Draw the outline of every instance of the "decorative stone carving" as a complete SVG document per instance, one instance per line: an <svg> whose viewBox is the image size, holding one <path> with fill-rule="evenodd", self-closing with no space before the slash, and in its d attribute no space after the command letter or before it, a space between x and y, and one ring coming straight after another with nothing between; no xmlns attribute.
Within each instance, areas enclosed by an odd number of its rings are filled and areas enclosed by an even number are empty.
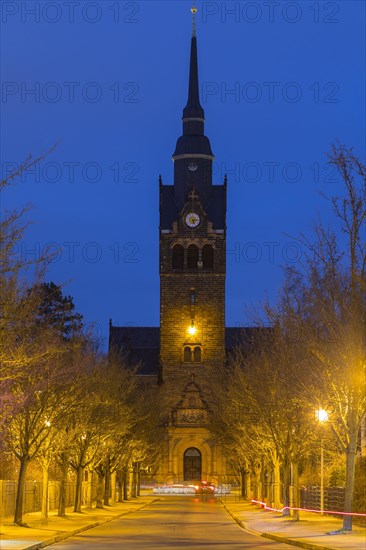
<svg viewBox="0 0 366 550"><path fill-rule="evenodd" d="M183 425L187 425L201 426L207 424L207 406L204 400L202 399L200 389L194 381L193 377L184 390L182 397L177 406L172 412L172 424L176 426Z"/></svg>
<svg viewBox="0 0 366 550"><path fill-rule="evenodd" d="M199 409L184 409L182 410L178 410L178 415L177 421L178 419L178 424L205 424L207 419L206 416L206 411Z"/></svg>

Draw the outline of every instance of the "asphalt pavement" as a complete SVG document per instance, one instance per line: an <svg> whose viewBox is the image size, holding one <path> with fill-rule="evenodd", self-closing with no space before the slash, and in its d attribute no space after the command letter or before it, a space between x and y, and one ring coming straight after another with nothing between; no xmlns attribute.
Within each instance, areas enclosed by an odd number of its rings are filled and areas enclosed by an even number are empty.
<svg viewBox="0 0 366 550"><path fill-rule="evenodd" d="M136 549L202 548L215 546L222 549L246 548L282 550L292 545L315 550L366 550L366 530L356 526L351 533L340 533L341 521L333 517L314 514L301 513L300 522L263 509L231 495L223 497L221 504L219 497L171 496L158 496L146 495L138 499L116 504L101 510L84 510L80 515L69 511L66 518L60 518L52 511L47 521L41 520L39 512L24 515L24 520L29 527L12 526L11 518L5 518L0 524L0 550L34 550L54 544L61 550L75 550L83 546L91 550L111 549L115 548Z"/></svg>
<svg viewBox="0 0 366 550"><path fill-rule="evenodd" d="M141 510L62 541L52 546L56 550L81 550L85 547L89 550L121 550L121 548L128 550L174 550L178 548L194 550L214 549L218 550L252 549L259 550L288 550L288 545L278 542L270 541L256 535L248 533L239 527L225 510L219 501L213 497L204 499L194 496L169 496L164 497Z"/></svg>

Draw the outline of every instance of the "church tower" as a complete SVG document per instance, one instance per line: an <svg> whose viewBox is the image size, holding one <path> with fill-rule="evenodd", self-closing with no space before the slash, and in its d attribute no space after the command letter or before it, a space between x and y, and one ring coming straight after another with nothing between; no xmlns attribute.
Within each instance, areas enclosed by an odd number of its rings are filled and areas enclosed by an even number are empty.
<svg viewBox="0 0 366 550"><path fill-rule="evenodd" d="M183 111L183 133L178 139L173 156L174 166L174 185L167 185L160 181L160 379L170 414L169 422L169 461L164 468L167 480L186 481L203 477L215 479L217 467L216 450L207 427L207 417L210 407L212 378L216 370L225 363L225 286L226 264L226 181L220 185L212 185L212 164L214 159L209 139L204 133L204 111L200 103L195 15L196 9L192 8L193 22L190 57L188 99Z"/></svg>
<svg viewBox="0 0 366 550"><path fill-rule="evenodd" d="M226 180L220 184L212 184L213 155L210 142L204 131L204 111L200 102L196 28L196 8L192 8L193 19L189 71L188 98L183 111L183 134L178 138L173 156L174 166L174 184L165 184L160 176L159 186L160 196L159 254L160 258L160 327L116 326L110 322L110 336L109 345L111 352L121 354L126 361L137 368L137 374L146 387L158 383L163 411L162 421L166 429L167 443L160 460L156 479L159 483L174 482L189 482L205 480L217 483L228 479L230 469L209 428L214 399L213 384L234 347L241 330L235 327L225 327L226 225Z"/></svg>
<svg viewBox="0 0 366 550"><path fill-rule="evenodd" d="M183 133L178 139L173 156L174 166L174 185L165 185L160 178L160 356L163 382L168 386L172 383L177 390L191 374L204 385L209 384L211 370L225 362L225 293L226 257L226 181L221 185L212 185L212 164L214 159L209 139L204 133L204 111L200 103L198 74L197 41L194 24L191 41L188 100L183 110Z"/></svg>

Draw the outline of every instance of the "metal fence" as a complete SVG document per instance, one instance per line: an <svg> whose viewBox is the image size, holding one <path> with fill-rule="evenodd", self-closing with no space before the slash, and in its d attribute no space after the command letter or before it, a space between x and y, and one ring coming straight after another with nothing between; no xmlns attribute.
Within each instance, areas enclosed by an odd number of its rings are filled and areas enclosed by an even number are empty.
<svg viewBox="0 0 366 550"><path fill-rule="evenodd" d="M0 480L0 517L13 516L15 509L17 486L17 482L9 480ZM41 510L41 506L43 486L42 482L36 481L26 481L25 486L23 510L24 513L39 511ZM48 490L49 496L48 495L49 510L58 509L60 494L60 483L55 481L50 481ZM65 506L70 506L74 503L76 486L76 482L70 482L66 484ZM87 488L86 483L82 493L85 495Z"/></svg>
<svg viewBox="0 0 366 550"><path fill-rule="evenodd" d="M340 512L344 511L345 495L345 487L332 487L328 488L324 488L324 511L335 511ZM315 486L313 487L305 487L301 489L301 508L320 510L320 487Z"/></svg>

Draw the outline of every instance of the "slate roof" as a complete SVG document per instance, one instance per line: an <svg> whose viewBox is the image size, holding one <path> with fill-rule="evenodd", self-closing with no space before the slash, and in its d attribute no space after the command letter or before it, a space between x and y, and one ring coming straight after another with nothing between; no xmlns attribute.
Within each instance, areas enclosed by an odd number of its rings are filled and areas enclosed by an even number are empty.
<svg viewBox="0 0 366 550"><path fill-rule="evenodd" d="M257 346L258 349L258 341L261 341L268 337L271 333L271 327L225 327L225 345L227 354L232 353L239 344L248 354L254 351Z"/></svg>
<svg viewBox="0 0 366 550"><path fill-rule="evenodd" d="M180 155L187 154L200 154L210 156L213 158L213 155L209 139L206 135L183 135L178 138L173 158Z"/></svg>
<svg viewBox="0 0 366 550"><path fill-rule="evenodd" d="M115 327L110 324L109 345L110 351L124 354L132 365L141 364L137 372L142 375L156 375L158 372L160 340L160 327Z"/></svg>
<svg viewBox="0 0 366 550"><path fill-rule="evenodd" d="M226 216L226 185L213 185L212 188L211 196L208 203L205 208L208 218L213 224L213 229L225 230L226 228L225 216Z"/></svg>
<svg viewBox="0 0 366 550"><path fill-rule="evenodd" d="M180 210L175 200L174 193L174 185L162 185L160 189L161 194L160 197L160 229L172 230L172 223L178 219Z"/></svg>
<svg viewBox="0 0 366 550"><path fill-rule="evenodd" d="M158 375L159 361L160 335L160 327L117 327L110 324L109 349L119 353L124 353L131 365L136 365L140 363L138 374L143 375ZM260 332L267 334L270 329L266 328L248 327L226 327L225 332L225 347L228 354L232 352L237 344L242 343L249 353L257 341L257 337Z"/></svg>
<svg viewBox="0 0 366 550"><path fill-rule="evenodd" d="M192 36L191 41L190 63L189 74L189 83L188 100L186 105L183 111L183 117L197 117L204 118L204 111L200 103L199 94L198 66L197 53L197 40L196 36Z"/></svg>

